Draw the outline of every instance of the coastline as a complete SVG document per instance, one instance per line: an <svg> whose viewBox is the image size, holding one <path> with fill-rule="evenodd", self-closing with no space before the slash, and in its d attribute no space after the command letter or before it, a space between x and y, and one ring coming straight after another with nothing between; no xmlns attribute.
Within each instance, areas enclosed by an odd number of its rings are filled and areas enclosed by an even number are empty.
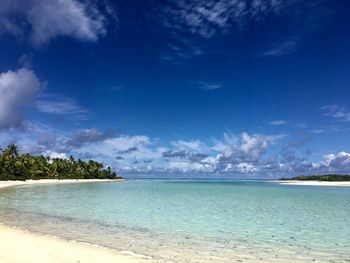
<svg viewBox="0 0 350 263"><path fill-rule="evenodd" d="M315 186L334 187L350 187L350 182L346 181L337 182L325 181L309 181L291 180L282 180L280 181L272 181L275 183L282 185L290 185L309 186Z"/></svg>
<svg viewBox="0 0 350 263"><path fill-rule="evenodd" d="M6 240L6 242L0 242L0 262L18 263L21 262L45 262L50 263L73 262L89 263L98 262L103 262L110 263L114 262L123 263L136 263L155 262L141 256L137 256L131 253L123 252L93 245L74 241L70 241L50 236L47 236L20 229L10 227L0 224L0 236L1 240Z"/></svg>
<svg viewBox="0 0 350 263"><path fill-rule="evenodd" d="M0 181L0 189L10 187L18 186L33 185L54 184L65 184L86 183L107 182L121 182L126 180L124 179L61 179L63 180L55 179L39 179L41 180L36 180L16 181Z"/></svg>
<svg viewBox="0 0 350 263"><path fill-rule="evenodd" d="M28 258L32 262L46 262L50 263L73 262L82 262L86 263L101 262L135 263L156 262L141 255L137 255L130 251L120 251L85 243L78 242L73 240L67 240L56 237L41 234L5 225L0 221L0 239L7 242L0 242L0 262L28 262ZM98 182L121 182L125 179L66 179L62 180L52 179L44 179L40 180L14 181L0 181L0 190L5 189L10 187L55 184L95 183Z"/></svg>

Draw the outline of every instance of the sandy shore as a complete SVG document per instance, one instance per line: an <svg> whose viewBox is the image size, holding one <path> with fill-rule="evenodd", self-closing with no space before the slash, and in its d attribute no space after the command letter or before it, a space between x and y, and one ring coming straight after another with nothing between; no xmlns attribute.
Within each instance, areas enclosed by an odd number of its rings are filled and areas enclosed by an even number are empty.
<svg viewBox="0 0 350 263"><path fill-rule="evenodd" d="M68 241L48 236L45 236L18 229L11 228L0 224L0 262L13 263L40 263L54 263L71 262L90 263L94 262L115 263L140 263L151 262L150 260L132 255L127 255L117 251L86 244L80 243L73 241Z"/></svg>
<svg viewBox="0 0 350 263"><path fill-rule="evenodd" d="M135 255L131 252L124 252L81 243L38 234L27 231L6 226L0 223L0 262L13 263L30 263L34 262L51 263L73 262L88 263L100 262L127 263L155 262L144 257ZM50 180L5 181L0 181L0 189L10 187L28 185L55 184L85 183L100 182L119 182L123 179L109 180L96 180L92 179L86 180Z"/></svg>
<svg viewBox="0 0 350 263"><path fill-rule="evenodd" d="M285 180L281 181L273 181L276 183L283 185L294 185L313 186L318 186L339 187L350 187L350 182L337 182L319 181L307 181L289 180Z"/></svg>
<svg viewBox="0 0 350 263"><path fill-rule="evenodd" d="M61 180L53 179L42 179L40 180L36 180L16 181L0 181L0 189L2 188L15 186L30 185L52 184L63 184L82 183L105 182L117 182L124 181L124 179L73 179L65 179Z"/></svg>

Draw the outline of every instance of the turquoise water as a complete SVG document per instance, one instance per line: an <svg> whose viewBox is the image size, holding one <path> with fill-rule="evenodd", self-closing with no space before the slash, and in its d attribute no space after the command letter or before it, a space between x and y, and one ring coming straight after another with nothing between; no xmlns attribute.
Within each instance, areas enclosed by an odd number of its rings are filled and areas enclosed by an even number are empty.
<svg viewBox="0 0 350 263"><path fill-rule="evenodd" d="M106 246L149 256L167 262L350 262L350 188L297 186L278 185L271 182L249 181L224 181L202 180L170 181L157 180L136 180L119 183L99 183L29 186L0 190L0 222L26 228L48 234Z"/></svg>

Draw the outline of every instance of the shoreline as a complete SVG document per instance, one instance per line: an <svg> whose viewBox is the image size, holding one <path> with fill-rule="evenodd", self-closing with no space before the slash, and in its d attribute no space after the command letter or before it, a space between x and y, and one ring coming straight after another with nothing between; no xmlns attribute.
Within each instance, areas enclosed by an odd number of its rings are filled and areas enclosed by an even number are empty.
<svg viewBox="0 0 350 263"><path fill-rule="evenodd" d="M334 187L350 187L350 182L348 181L330 182L332 181L310 181L292 180L282 180L278 181L273 181L273 183L276 183L282 185L290 185L309 186L315 186Z"/></svg>
<svg viewBox="0 0 350 263"><path fill-rule="evenodd" d="M86 183L107 182L122 182L126 180L124 179L38 179L40 180L35 180L15 181L0 181L0 189L11 187L19 186L23 186L30 185L30 186L34 185L55 184L65 184Z"/></svg>
<svg viewBox="0 0 350 263"><path fill-rule="evenodd" d="M120 251L115 249L111 249L92 244L80 242L73 240L68 240L57 237L41 234L24 229L8 226L0 223L0 238L7 241L0 243L0 262L14 262L18 263L23 262L28 262L28 258L32 262L46 262L50 263L73 262L89 263L100 262L113 263L111 262L126 263L147 263L156 262L142 255L138 255L128 251Z"/></svg>
<svg viewBox="0 0 350 263"><path fill-rule="evenodd" d="M111 262L126 263L134 263L157 262L145 256L136 254L131 251L122 251L115 249L108 248L94 244L86 243L43 234L31 231L25 228L19 228L0 222L0 239L7 242L0 242L0 262L28 262L29 258L31 262L46 262L50 263L73 262L89 263L100 262L113 263ZM43 179L39 180L13 181L0 181L0 191L11 187L58 184L94 183L99 182L119 182L126 181L123 179L65 179L60 180L56 179Z"/></svg>

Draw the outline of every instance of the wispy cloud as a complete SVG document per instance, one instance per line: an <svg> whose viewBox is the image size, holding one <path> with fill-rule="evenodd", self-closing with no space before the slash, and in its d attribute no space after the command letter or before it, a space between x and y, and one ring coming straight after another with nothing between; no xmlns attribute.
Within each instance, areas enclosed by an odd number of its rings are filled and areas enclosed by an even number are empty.
<svg viewBox="0 0 350 263"><path fill-rule="evenodd" d="M281 42L274 43L271 48L270 48L259 55L268 57L266 56L276 57L288 55L292 54L298 47L300 39L300 36L294 35L287 38L287 39Z"/></svg>
<svg viewBox="0 0 350 263"><path fill-rule="evenodd" d="M223 83L219 82L200 82L201 87L200 88L207 91L219 89L223 87L224 86Z"/></svg>
<svg viewBox="0 0 350 263"><path fill-rule="evenodd" d="M41 112L56 115L63 116L68 119L81 121L90 119L91 112L87 109L83 107L73 98L55 94L47 94L42 96L36 100L37 109Z"/></svg>
<svg viewBox="0 0 350 263"><path fill-rule="evenodd" d="M166 2L158 7L159 20L161 25L166 28L169 33L166 41L171 44L167 44L168 54L161 57L173 61L176 57L181 58L182 56L186 58L204 54L203 48L197 44L197 39L209 39L221 34L227 34L233 30L240 31L246 28L248 24L259 23L267 17L272 15L277 16L284 10L296 10L292 7L298 8L308 5L308 1L302 0L289 0L285 1L279 0L256 0L252 1L240 0L220 0L216 1L212 0L207 1L205 0L172 0ZM298 36L292 36L280 43L276 43L260 56L279 56L292 53L298 46Z"/></svg>
<svg viewBox="0 0 350 263"><path fill-rule="evenodd" d="M222 82L214 81L188 81L189 84L195 86L200 89L206 91L210 91L220 89L224 87L224 84Z"/></svg>
<svg viewBox="0 0 350 263"><path fill-rule="evenodd" d="M251 2L243 0L220 0L216 1L212 0L208 1L202 0L198 1L188 0L184 0L180 1L169 1L169 4L163 5L160 14L163 24L167 27L175 31L181 32L185 32L200 36L204 38L209 38L218 33L222 33L232 26L236 26L237 29L243 24L250 20L260 20L267 15L280 13L283 9L301 2L294 0L285 1L273 0L255 0Z"/></svg>
<svg viewBox="0 0 350 263"><path fill-rule="evenodd" d="M165 61L171 62L173 64L179 64L179 59L185 60L191 58L200 56L204 54L204 52L202 48L199 44L189 40L185 38L179 33L175 32L171 34L171 39L170 43L169 40L165 40L166 46L161 50L161 54L160 58Z"/></svg>
<svg viewBox="0 0 350 263"><path fill-rule="evenodd" d="M281 126L289 124L288 123L288 122L284 120L275 120L270 122L269 121L269 125L277 126Z"/></svg>
<svg viewBox="0 0 350 263"><path fill-rule="evenodd" d="M340 121L346 122L350 122L350 111L349 111L344 107L337 105L328 105L321 107L321 109L323 112L324 117L325 116L334 118Z"/></svg>

